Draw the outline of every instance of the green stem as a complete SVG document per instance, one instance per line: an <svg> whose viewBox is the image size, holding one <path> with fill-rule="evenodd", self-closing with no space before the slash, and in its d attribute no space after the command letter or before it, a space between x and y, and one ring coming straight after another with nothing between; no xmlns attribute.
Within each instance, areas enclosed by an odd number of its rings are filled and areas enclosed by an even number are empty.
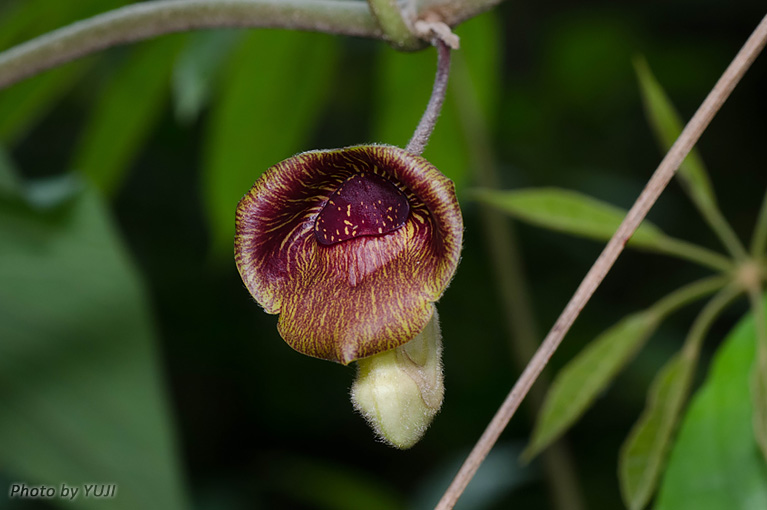
<svg viewBox="0 0 767 510"><path fill-rule="evenodd" d="M388 39L368 5L360 1L338 0L155 0L130 5L77 22L21 44L0 53L0 89L33 75L75 59L113 46L134 42L170 33L200 29L227 28L279 28L320 32L379 39ZM413 19L433 18L453 26L493 7L502 0L419 0ZM400 30L387 25L392 34L404 35ZM373 0L377 4L389 0Z"/></svg>
<svg viewBox="0 0 767 510"><path fill-rule="evenodd" d="M694 199L694 202L706 221L720 240L724 246L736 260L743 261L749 257L743 244L722 214L718 206L714 203L705 204Z"/></svg>
<svg viewBox="0 0 767 510"><path fill-rule="evenodd" d="M420 17L428 17L428 13L434 13L445 23L451 26L454 26L481 13L489 10L501 3L504 0L418 0L417 4Z"/></svg>
<svg viewBox="0 0 767 510"><path fill-rule="evenodd" d="M79 57L113 46L142 40L169 33L198 29L239 27L243 28L266 27L284 28L377 38L382 39L384 35L365 2L334 0L154 0L130 5L77 22L12 48L0 54L0 89L27 77Z"/></svg>
<svg viewBox="0 0 767 510"><path fill-rule="evenodd" d="M752 257L759 259L764 257L767 246L767 193L766 193L762 203L757 222L753 235L751 245L751 251Z"/></svg>
<svg viewBox="0 0 767 510"><path fill-rule="evenodd" d="M684 286L667 295L652 306L650 311L660 319L669 315L684 306L721 289L730 281L730 277L717 275L712 277L702 279Z"/></svg>
<svg viewBox="0 0 767 510"><path fill-rule="evenodd" d="M540 337L535 324L533 309L529 299L530 294L512 222L504 215L487 206L482 206L480 210L485 239L489 249L494 276L501 303L505 311L504 316L514 363L521 371L535 352ZM462 54L457 51L453 83L457 93L453 95L469 150L470 164L477 183L490 189L498 188L498 173L486 121L482 115L480 105ZM572 456L564 441L558 441L544 452L542 458L547 480L550 485L555 508L562 510L577 510L585 508ZM543 373L529 394L534 413L541 408L549 385L548 379Z"/></svg>
<svg viewBox="0 0 767 510"><path fill-rule="evenodd" d="M697 359L702 344L708 331L715 320L723 310L727 306L736 298L742 294L743 290L741 286L737 284L731 284L724 288L711 299L704 307L696 318L687 336L683 349L683 355L692 360Z"/></svg>
<svg viewBox="0 0 767 510"><path fill-rule="evenodd" d="M713 251L689 242L670 237L664 237L662 242L655 245L655 250L662 253L691 261L701 265L718 271L725 272L731 271L735 266L734 262L727 257Z"/></svg>
<svg viewBox="0 0 767 510"><path fill-rule="evenodd" d="M370 9L377 21L388 41L398 49L405 50L415 50L425 47L426 43L416 36L411 25L412 19L408 16L414 16L415 12L406 13L405 10L413 4L407 4L403 10L397 0L367 0Z"/></svg>

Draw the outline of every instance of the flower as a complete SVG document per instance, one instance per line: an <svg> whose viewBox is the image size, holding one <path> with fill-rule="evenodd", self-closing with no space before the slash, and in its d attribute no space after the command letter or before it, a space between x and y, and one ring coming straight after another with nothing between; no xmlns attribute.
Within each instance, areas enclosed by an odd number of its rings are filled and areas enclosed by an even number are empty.
<svg viewBox="0 0 767 510"><path fill-rule="evenodd" d="M394 146L369 145L334 150L312 151L294 156L268 169L239 203L236 215L235 257L238 271L251 294L267 313L279 314L278 331L290 346L301 353L345 364L395 348L415 338L426 326L435 311L433 303L440 298L455 272L461 249L463 225L452 182L426 160Z"/></svg>

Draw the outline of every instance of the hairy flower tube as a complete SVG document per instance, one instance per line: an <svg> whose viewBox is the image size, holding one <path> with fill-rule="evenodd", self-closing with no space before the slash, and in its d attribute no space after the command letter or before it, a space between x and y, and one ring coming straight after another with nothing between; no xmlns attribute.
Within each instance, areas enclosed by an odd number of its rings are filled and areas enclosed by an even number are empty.
<svg viewBox="0 0 767 510"><path fill-rule="evenodd" d="M268 169L239 203L236 215L235 259L240 275L253 297L268 313L279 314L278 329L284 340L295 350L308 355L346 364L403 346L424 330L434 314L434 302L439 299L453 276L460 256L463 225L452 182L426 160L395 146L371 145L301 153Z"/></svg>

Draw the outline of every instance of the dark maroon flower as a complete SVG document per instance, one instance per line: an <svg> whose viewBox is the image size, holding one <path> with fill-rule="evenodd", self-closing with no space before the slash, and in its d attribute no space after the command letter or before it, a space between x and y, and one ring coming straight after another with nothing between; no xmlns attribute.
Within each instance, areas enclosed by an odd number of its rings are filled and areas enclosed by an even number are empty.
<svg viewBox="0 0 767 510"><path fill-rule="evenodd" d="M406 344L424 329L434 312L433 302L439 299L454 274L460 255L463 225L452 182L426 160L397 147L376 145L302 153L268 169L239 203L236 216L235 259L239 271L250 292L268 313L279 314L278 330L289 345L304 354L346 364Z"/></svg>

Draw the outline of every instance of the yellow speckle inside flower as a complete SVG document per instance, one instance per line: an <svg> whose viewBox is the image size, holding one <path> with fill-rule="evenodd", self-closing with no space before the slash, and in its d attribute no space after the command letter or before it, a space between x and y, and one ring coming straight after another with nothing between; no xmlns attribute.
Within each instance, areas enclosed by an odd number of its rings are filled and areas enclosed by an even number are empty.
<svg viewBox="0 0 767 510"><path fill-rule="evenodd" d="M314 232L319 243L323 245L332 245L359 236L370 236L387 234L404 226L410 212L410 206L403 192L387 179L372 173L367 172L354 174L345 181L341 185L331 196L316 218ZM329 232L336 235L328 235Z"/></svg>

